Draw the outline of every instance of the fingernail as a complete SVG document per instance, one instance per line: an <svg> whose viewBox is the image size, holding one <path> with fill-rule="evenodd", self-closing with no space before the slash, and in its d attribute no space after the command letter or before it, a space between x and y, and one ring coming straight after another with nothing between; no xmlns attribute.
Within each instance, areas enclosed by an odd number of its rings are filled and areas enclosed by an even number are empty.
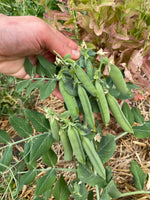
<svg viewBox="0 0 150 200"><path fill-rule="evenodd" d="M78 59L80 56L80 52L76 50L72 50L72 54L73 58Z"/></svg>

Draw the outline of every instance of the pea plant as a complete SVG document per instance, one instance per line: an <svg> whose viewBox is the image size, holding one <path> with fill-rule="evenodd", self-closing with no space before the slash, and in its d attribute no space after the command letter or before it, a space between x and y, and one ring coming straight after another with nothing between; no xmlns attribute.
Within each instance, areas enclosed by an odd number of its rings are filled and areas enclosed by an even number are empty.
<svg viewBox="0 0 150 200"><path fill-rule="evenodd" d="M7 193L11 192L11 199L17 199L24 185L29 185L36 184L34 195L34 200L48 199L53 196L57 200L65 200L69 199L70 195L77 200L82 200L87 199L91 200L95 198L92 190L88 192L87 185L95 189L96 200L110 200L137 194L150 193L150 191L143 190L148 176L143 171L136 161L132 160L130 170L134 179L134 185L137 190L132 192L122 193L117 189L117 186L113 179L113 173L110 166L107 163L113 155L116 149L116 141L120 138L127 134L133 134L138 138L146 138L150 136L150 121L145 121L138 108L134 107L130 108L126 101L133 97L132 89L137 87L131 83L125 83L122 71L108 60L100 51L96 53L90 49L82 49L80 58L76 61L72 60L68 53L64 58L57 54L56 64L51 63L43 57L39 55L36 69L27 58L24 64L26 72L30 75L31 79L27 80L18 80L16 89L18 93L25 90L28 97L34 89L39 89L40 97L43 102L55 89L58 82L61 94L64 100L66 111L60 114L47 107L44 108L45 114L30 109L24 108L24 117L21 117L16 114L9 117L9 122L16 131L21 139L14 142L6 131L0 129L0 142L4 145L1 145L0 149L3 150L0 162L0 172L2 177L10 177L7 182L7 187L0 199L4 199ZM58 157L51 147L55 143L61 143L64 151L64 158L65 162L74 161L74 168L57 168ZM104 136L101 124L102 123L107 127L110 122L111 113L122 129L122 133L117 136L110 134ZM14 164L13 155L13 146L22 142L24 151L19 154L19 161ZM70 170L76 174L76 178L69 183L66 182L63 173ZM101 117L102 122L94 118L94 113L98 113ZM38 162L42 162L46 167L43 169L38 168ZM19 163L23 163L22 171L17 171ZM118 100L124 101L122 107L119 106ZM104 71L107 66L109 75L105 75ZM61 171L60 178L57 177L57 171ZM36 72L41 78L34 78ZM98 53L100 56L100 62L96 58ZM16 186L12 193L12 185Z"/></svg>

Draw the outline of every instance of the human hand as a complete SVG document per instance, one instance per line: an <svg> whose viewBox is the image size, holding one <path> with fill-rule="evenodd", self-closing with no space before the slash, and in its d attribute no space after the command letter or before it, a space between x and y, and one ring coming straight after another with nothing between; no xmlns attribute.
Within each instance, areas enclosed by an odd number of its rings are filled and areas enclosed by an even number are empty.
<svg viewBox="0 0 150 200"><path fill-rule="evenodd" d="M55 55L54 50L63 57L68 53L70 53L72 59L78 59L80 56L79 49L78 45L50 26L45 22L39 18L32 16L10 16L0 15L0 72L9 75L19 78L24 79L30 79L29 75L25 72L24 67L24 63L25 57L28 57L32 63L32 64L36 65L37 57L38 53L47 59L52 62L55 60ZM57 96L58 91L57 90L53 93Z"/></svg>

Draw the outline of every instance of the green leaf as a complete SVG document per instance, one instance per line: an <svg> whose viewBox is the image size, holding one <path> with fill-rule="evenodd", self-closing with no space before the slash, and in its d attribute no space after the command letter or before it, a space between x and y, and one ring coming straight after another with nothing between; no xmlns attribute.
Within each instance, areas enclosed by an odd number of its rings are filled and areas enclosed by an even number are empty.
<svg viewBox="0 0 150 200"><path fill-rule="evenodd" d="M51 149L49 149L47 153L42 156L42 162L46 164L50 167L55 167L55 166L57 162L57 156L53 150Z"/></svg>
<svg viewBox="0 0 150 200"><path fill-rule="evenodd" d="M77 96L77 86L75 84L74 80L72 76L72 74L71 74L67 71L66 71L62 74L64 74L63 78L64 86L66 90L69 94L73 96Z"/></svg>
<svg viewBox="0 0 150 200"><path fill-rule="evenodd" d="M46 119L45 115L43 113L39 113L39 112L28 109L25 109L25 117L32 122L33 125L36 130L36 131L41 132L46 132L50 130L50 127L48 119Z"/></svg>
<svg viewBox="0 0 150 200"><path fill-rule="evenodd" d="M141 114L138 108L136 107L132 107L131 111L133 114L135 123L136 122L142 124L144 123L144 118Z"/></svg>
<svg viewBox="0 0 150 200"><path fill-rule="evenodd" d="M41 79L37 80L31 83L27 89L27 96L29 96L33 90L41 87L44 83L44 79Z"/></svg>
<svg viewBox="0 0 150 200"><path fill-rule="evenodd" d="M35 189L35 196L38 196L45 193L47 190L50 190L54 183L56 179L56 173L55 169L52 169L48 171L45 176L42 177L37 180L37 185Z"/></svg>
<svg viewBox="0 0 150 200"><path fill-rule="evenodd" d="M107 189L104 189L101 196L100 200L111 200L112 199L109 195L107 191Z"/></svg>
<svg viewBox="0 0 150 200"><path fill-rule="evenodd" d="M36 197L36 198L33 199L35 200L44 200L44 199L40 197Z"/></svg>
<svg viewBox="0 0 150 200"><path fill-rule="evenodd" d="M43 68L39 61L37 61L36 73L40 75L42 77L46 76L46 74L47 74L45 69Z"/></svg>
<svg viewBox="0 0 150 200"><path fill-rule="evenodd" d="M33 130L31 126L27 120L23 118L14 116L11 116L9 119L9 121L10 123L17 132L18 134L19 135L23 137L28 137L33 134Z"/></svg>
<svg viewBox="0 0 150 200"><path fill-rule="evenodd" d="M23 185L27 185L34 181L34 180L36 176L36 171L35 170L31 170L29 171L25 174L20 177L20 180L18 188L18 192L22 189Z"/></svg>
<svg viewBox="0 0 150 200"><path fill-rule="evenodd" d="M99 113L99 108L97 102L94 97L90 96L89 99L92 107L92 111L95 113Z"/></svg>
<svg viewBox="0 0 150 200"><path fill-rule="evenodd" d="M24 80L19 82L17 85L16 90L17 92L21 92L26 88L27 88L32 81L32 79L27 79L29 80Z"/></svg>
<svg viewBox="0 0 150 200"><path fill-rule="evenodd" d="M134 126L133 129L135 137L140 138L141 139L150 137L150 123L144 123L143 125L139 126Z"/></svg>
<svg viewBox="0 0 150 200"><path fill-rule="evenodd" d="M103 136L102 128L98 120L96 120L96 133L100 135L101 136Z"/></svg>
<svg viewBox="0 0 150 200"><path fill-rule="evenodd" d="M8 133L1 129L0 130L0 143L7 144L10 142L10 137Z"/></svg>
<svg viewBox="0 0 150 200"><path fill-rule="evenodd" d="M30 158L30 162L32 162L36 160L44 154L47 153L53 142L53 138L51 134L47 133L49 134L44 134L40 135L37 139L34 139L32 149L31 147Z"/></svg>
<svg viewBox="0 0 150 200"><path fill-rule="evenodd" d="M122 110L125 116L128 120L131 125L133 125L134 121L134 117L132 111L131 111L127 102L124 102L122 106Z"/></svg>
<svg viewBox="0 0 150 200"><path fill-rule="evenodd" d="M64 179L63 176L64 175L61 175L54 188L53 192L53 196L54 196L56 200L68 200L70 195L70 194L67 184Z"/></svg>
<svg viewBox="0 0 150 200"><path fill-rule="evenodd" d="M56 72L56 66L52 63L50 62L45 58L40 55L38 55L38 59L40 63L44 69L45 75L48 77L53 77Z"/></svg>
<svg viewBox="0 0 150 200"><path fill-rule="evenodd" d="M106 168L106 182L108 183L112 180L113 176L111 167L110 166L106 166L105 170Z"/></svg>
<svg viewBox="0 0 150 200"><path fill-rule="evenodd" d="M79 200L85 200L87 198L88 194L86 187L84 183L80 182L79 183L77 182L72 181L70 184L69 189L74 199Z"/></svg>
<svg viewBox="0 0 150 200"><path fill-rule="evenodd" d="M48 97L49 97L50 94L55 90L57 81L55 80L57 79L52 79L54 80L50 80L44 84L44 85L40 87L40 97L42 101L46 99Z"/></svg>
<svg viewBox="0 0 150 200"><path fill-rule="evenodd" d="M27 74L29 74L30 77L34 77L36 72L35 66L32 64L28 58L26 58L24 64L25 72L26 70Z"/></svg>
<svg viewBox="0 0 150 200"><path fill-rule="evenodd" d="M52 192L52 189L50 189L46 191L43 193L44 200L49 200Z"/></svg>
<svg viewBox="0 0 150 200"><path fill-rule="evenodd" d="M65 55L64 58L65 59L71 58L71 53L70 55L69 53Z"/></svg>
<svg viewBox="0 0 150 200"><path fill-rule="evenodd" d="M115 198L119 198L121 196L121 192L117 189L115 182L112 180L111 180L106 187L106 190L109 195L109 196L106 198L110 199L108 198L110 195L110 197Z"/></svg>
<svg viewBox="0 0 150 200"><path fill-rule="evenodd" d="M37 164L36 160L32 162L30 160L30 155L33 144L33 143L32 139L31 141L26 142L24 146L24 150L23 157L26 164L28 168L28 169L32 169L36 168Z"/></svg>
<svg viewBox="0 0 150 200"><path fill-rule="evenodd" d="M134 180L134 185L138 190L142 190L144 187L144 186L146 179L146 175L140 167L137 162L133 160L131 163L131 167L130 170L133 176Z"/></svg>
<svg viewBox="0 0 150 200"><path fill-rule="evenodd" d="M77 63L80 67L85 68L86 67L85 64L85 59L83 55L81 55L79 59L78 58Z"/></svg>
<svg viewBox="0 0 150 200"><path fill-rule="evenodd" d="M77 169L77 173L79 178L82 182L87 183L87 184L92 186L94 187L95 185L99 185L99 187L104 188L106 184L106 183L102 178L97 175L96 175L85 165L79 164L79 167Z"/></svg>
<svg viewBox="0 0 150 200"><path fill-rule="evenodd" d="M13 153L12 152L13 150L12 145L10 146L8 146L3 153L2 158L0 161L0 171L2 172L7 169L8 165L9 166L11 162L13 157ZM3 165L7 166L7 167L1 166Z"/></svg>
<svg viewBox="0 0 150 200"><path fill-rule="evenodd" d="M102 136L100 143L98 145L98 154L101 159L102 162L105 163L111 158L116 149L116 145L115 138L113 135L110 134L106 136Z"/></svg>

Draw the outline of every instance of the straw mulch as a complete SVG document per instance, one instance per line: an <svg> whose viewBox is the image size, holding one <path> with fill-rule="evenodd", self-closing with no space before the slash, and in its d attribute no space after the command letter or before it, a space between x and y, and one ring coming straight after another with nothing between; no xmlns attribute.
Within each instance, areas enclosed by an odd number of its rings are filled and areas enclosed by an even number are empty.
<svg viewBox="0 0 150 200"><path fill-rule="evenodd" d="M130 171L130 164L132 160L137 161L146 174L150 171L150 139L136 139L133 135L129 134L117 140L117 147L115 152L113 156L106 165L111 166L114 177L114 181L116 182L118 189L122 192L128 192L136 190L133 184L133 177ZM51 108L60 114L64 111L63 102L56 97L52 95L43 102L41 102L38 94L37 93L35 104L33 109L35 109L40 112L44 112L43 108L46 106ZM144 100L136 102L130 102L130 104L138 107L145 118L145 120L150 120L150 95L147 95ZM63 149L61 144L53 144L53 150L57 153L58 157L58 162L56 167L63 168L74 168L74 162L68 162L64 161L63 156ZM7 117L0 117L0 128L6 130L10 134L12 141L16 141L19 138L16 133L10 125ZM102 126L104 135L110 133L116 136L120 134L122 130L120 128L112 117L111 122L107 128L103 127ZM32 185L23 187L22 192L18 198L19 199L23 199L32 200L34 192L36 185ZM146 194L141 194L143 195L138 195L121 198L119 200L131 200L135 199L142 200L150 199L150 195ZM75 179L75 174L71 172L63 172L65 180L69 183L70 181ZM17 152L23 152L23 147L19 144L20 145L15 145L14 150L14 159L17 163L18 159ZM42 164L39 159L38 168L45 168L46 166ZM6 199L9 200L11 199L9 195L6 195ZM57 172L59 177L62 172ZM147 182L144 189L147 190ZM92 190L93 188L88 187L88 190ZM100 116L96 115L97 118L100 118ZM43 174L41 173L36 179ZM52 196L50 199L54 199ZM70 200L73 198L70 196Z"/></svg>

